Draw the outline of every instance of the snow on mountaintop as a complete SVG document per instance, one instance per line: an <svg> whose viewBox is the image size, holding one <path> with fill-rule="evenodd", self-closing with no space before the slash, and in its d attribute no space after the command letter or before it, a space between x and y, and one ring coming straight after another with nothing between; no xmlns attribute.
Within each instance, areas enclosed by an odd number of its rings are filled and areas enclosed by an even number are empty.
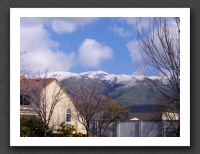
<svg viewBox="0 0 200 154"><path fill-rule="evenodd" d="M58 80L64 80L62 79L73 77L80 78L80 76L78 74L69 72L64 72L60 71L58 72L53 72L47 73L46 77L49 78L56 78ZM46 76L43 74L44 75L39 75L42 77Z"/></svg>
<svg viewBox="0 0 200 154"><path fill-rule="evenodd" d="M137 81L142 81L146 78L143 76L136 76L128 75L120 74L122 75L110 74L109 73L102 71L90 71L88 72L79 73L63 72L55 72L47 73L47 77L51 77L55 78L59 80L61 80L73 77L76 78L82 78L97 79L103 81L105 81L111 83L123 84L124 86L129 87L136 85L139 82ZM153 76L148 78L154 80L159 79L159 77ZM45 76L43 75L42 75L40 76Z"/></svg>
<svg viewBox="0 0 200 154"><path fill-rule="evenodd" d="M110 74L106 73L108 72L100 71L89 71L87 72L79 73L80 76L84 76L92 79L97 78L99 79L104 77Z"/></svg>
<svg viewBox="0 0 200 154"><path fill-rule="evenodd" d="M87 72L80 73L80 75L90 74L91 75L103 74L107 74L105 75L110 74L104 71L89 71Z"/></svg>

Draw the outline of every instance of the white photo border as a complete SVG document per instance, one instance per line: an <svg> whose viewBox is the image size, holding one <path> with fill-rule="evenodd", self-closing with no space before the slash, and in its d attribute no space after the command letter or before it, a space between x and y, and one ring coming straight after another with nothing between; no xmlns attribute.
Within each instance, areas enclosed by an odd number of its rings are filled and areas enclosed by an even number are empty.
<svg viewBox="0 0 200 154"><path fill-rule="evenodd" d="M10 146L190 146L190 9L188 8L10 8ZM181 48L180 57L180 105L180 137L110 137L20 137L20 76L20 17L180 17L180 50Z"/></svg>

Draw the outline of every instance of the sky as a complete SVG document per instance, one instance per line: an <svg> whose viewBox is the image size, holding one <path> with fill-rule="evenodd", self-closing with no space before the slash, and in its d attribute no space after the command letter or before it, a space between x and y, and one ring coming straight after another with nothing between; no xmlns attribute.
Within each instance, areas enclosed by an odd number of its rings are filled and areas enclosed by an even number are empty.
<svg viewBox="0 0 200 154"><path fill-rule="evenodd" d="M20 67L23 72L30 74L43 73L47 70L48 72L65 71L79 73L89 71L103 71L114 74L138 75L138 71L134 61L134 59L139 53L136 24L136 18L97 18L75 17L57 18L25 17L21 17L20 22ZM148 23L148 19L144 17L144 24Z"/></svg>

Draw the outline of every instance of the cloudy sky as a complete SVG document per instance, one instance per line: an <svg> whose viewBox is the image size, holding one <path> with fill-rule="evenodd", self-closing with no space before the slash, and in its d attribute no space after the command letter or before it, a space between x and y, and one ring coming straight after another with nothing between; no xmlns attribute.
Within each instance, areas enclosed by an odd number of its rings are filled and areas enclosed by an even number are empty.
<svg viewBox="0 0 200 154"><path fill-rule="evenodd" d="M134 63L134 57L138 52L138 48L137 46L135 18L38 18L28 18L22 17L20 25L20 47L21 55L20 59L21 63L21 68L24 72L32 74L35 73L43 73L46 69L48 72L59 71L66 71L78 73L88 71L95 71L100 70L115 74L137 74L138 72ZM146 21L146 18L142 19Z"/></svg>

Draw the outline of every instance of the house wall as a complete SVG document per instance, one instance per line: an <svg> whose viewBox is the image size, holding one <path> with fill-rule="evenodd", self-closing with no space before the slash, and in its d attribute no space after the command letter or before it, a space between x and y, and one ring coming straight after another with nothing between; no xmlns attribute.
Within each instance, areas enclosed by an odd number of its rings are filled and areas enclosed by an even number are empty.
<svg viewBox="0 0 200 154"><path fill-rule="evenodd" d="M86 133L84 126L78 121L77 117L77 113L75 109L75 107L70 98L68 94L63 90L60 86L57 81L54 81L46 87L43 91L43 93L46 93L46 97L47 101L45 102L48 102L47 109L49 111L51 106L53 102L53 99L51 98L55 98L55 96L58 92L59 94L60 88L61 88L60 98L59 102L57 103L55 107L51 118L50 123L49 125L53 127L55 131L59 126L62 122L66 122L66 119L67 109L70 109L71 111L71 116L72 114L71 121L71 125L74 125L76 129L77 132Z"/></svg>

